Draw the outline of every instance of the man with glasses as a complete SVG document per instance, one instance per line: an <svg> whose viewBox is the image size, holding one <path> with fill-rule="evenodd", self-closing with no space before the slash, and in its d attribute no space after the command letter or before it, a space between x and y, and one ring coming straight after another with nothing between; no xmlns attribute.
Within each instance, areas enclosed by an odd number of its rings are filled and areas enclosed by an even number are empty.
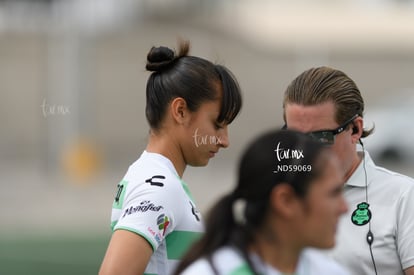
<svg viewBox="0 0 414 275"><path fill-rule="evenodd" d="M339 223L336 248L330 251L335 259L350 270L354 274L414 275L414 180L383 168L376 166L368 154L364 149L362 139L372 134L373 129L365 129L363 124L364 102L359 90L354 81L341 71L326 67L320 67L307 70L294 79L285 92L283 105L284 113L285 128L296 130L307 133L315 139L329 146L337 155L343 168L344 184L344 194L348 204L348 213L343 215Z"/></svg>

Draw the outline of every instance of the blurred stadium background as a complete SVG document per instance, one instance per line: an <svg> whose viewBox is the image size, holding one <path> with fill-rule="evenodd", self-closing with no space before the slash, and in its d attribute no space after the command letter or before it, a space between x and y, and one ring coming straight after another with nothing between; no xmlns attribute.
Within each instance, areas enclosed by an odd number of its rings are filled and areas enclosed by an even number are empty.
<svg viewBox="0 0 414 275"><path fill-rule="evenodd" d="M400 114L398 118L401 129L395 128L392 116L406 99L410 92L398 96L400 92L414 89L414 1L408 0L320 0L316 1L292 0L71 0L0 0L0 274L96 274L110 237L109 222L112 200L118 183L130 165L145 147L148 128L144 114L146 80L149 74L144 69L147 51L154 45L175 46L178 37L191 40L193 54L224 64L231 69L239 80L244 93L245 104L241 114L230 128L231 147L216 156L206 168L187 168L184 178L189 184L201 210L205 212L214 200L233 186L238 157L244 146L252 137L265 130L282 124L281 100L284 89L293 78L309 67L327 65L343 70L356 81L366 101L366 112L368 117L371 109L386 115L387 123L378 123L377 132L387 141L387 134L400 133L391 137L391 148L399 137L412 135L410 115ZM377 161L413 177L411 157L395 158L395 154L380 153L384 146L380 139L371 150L379 152ZM387 105L391 97L397 105Z"/></svg>

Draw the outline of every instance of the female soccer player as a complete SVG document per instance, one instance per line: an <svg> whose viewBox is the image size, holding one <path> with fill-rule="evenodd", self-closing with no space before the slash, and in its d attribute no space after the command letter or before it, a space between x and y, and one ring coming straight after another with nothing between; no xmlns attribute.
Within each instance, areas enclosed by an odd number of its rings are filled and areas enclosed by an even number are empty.
<svg viewBox="0 0 414 275"><path fill-rule="evenodd" d="M176 274L250 274L343 275L348 273L338 265L310 247L321 248L329 248L334 245L336 228L339 216L347 211L346 204L342 196L342 181L337 160L327 148L303 134L287 130L271 131L259 137L249 146L243 155L239 166L238 183L235 189L223 198L211 209L206 224L206 233L190 250L176 270Z"/></svg>
<svg viewBox="0 0 414 275"><path fill-rule="evenodd" d="M178 55L166 47L153 47L148 54L146 69L153 72L147 81L146 98L146 116L150 126L149 140L145 150L136 162L131 165L123 179L119 184L112 211L112 223L113 233L100 269L100 274L170 274L191 242L198 237L203 230L202 220L187 186L181 179L187 165L196 166L205 166L220 149L228 147L227 127L239 113L242 103L241 94L237 81L228 69L201 58L188 55L189 43L181 42Z"/></svg>

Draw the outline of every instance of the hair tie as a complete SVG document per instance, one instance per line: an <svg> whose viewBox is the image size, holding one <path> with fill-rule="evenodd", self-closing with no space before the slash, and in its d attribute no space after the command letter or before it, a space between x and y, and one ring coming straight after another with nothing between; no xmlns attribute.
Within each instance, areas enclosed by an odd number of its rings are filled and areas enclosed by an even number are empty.
<svg viewBox="0 0 414 275"><path fill-rule="evenodd" d="M241 225L245 225L246 223L246 219L245 215L246 205L247 203L245 199L239 198L233 202L233 203L232 207L234 220L235 220L236 224Z"/></svg>

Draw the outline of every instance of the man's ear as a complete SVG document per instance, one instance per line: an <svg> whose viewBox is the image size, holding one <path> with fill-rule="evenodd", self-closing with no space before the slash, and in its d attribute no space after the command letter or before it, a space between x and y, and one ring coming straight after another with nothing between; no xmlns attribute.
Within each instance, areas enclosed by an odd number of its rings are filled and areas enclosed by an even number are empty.
<svg viewBox="0 0 414 275"><path fill-rule="evenodd" d="M270 196L270 204L273 210L281 217L289 219L289 218L293 217L297 214L299 203L299 199L293 189L289 184L285 183L280 183L272 189Z"/></svg>
<svg viewBox="0 0 414 275"><path fill-rule="evenodd" d="M352 126L352 142L354 143L358 143L362 135L363 129L363 119L359 116L353 121Z"/></svg>
<svg viewBox="0 0 414 275"><path fill-rule="evenodd" d="M190 112L189 111L185 99L181 98L182 97L178 97L174 99L173 99L170 105L170 110L173 120L178 124L185 124L189 119Z"/></svg>

